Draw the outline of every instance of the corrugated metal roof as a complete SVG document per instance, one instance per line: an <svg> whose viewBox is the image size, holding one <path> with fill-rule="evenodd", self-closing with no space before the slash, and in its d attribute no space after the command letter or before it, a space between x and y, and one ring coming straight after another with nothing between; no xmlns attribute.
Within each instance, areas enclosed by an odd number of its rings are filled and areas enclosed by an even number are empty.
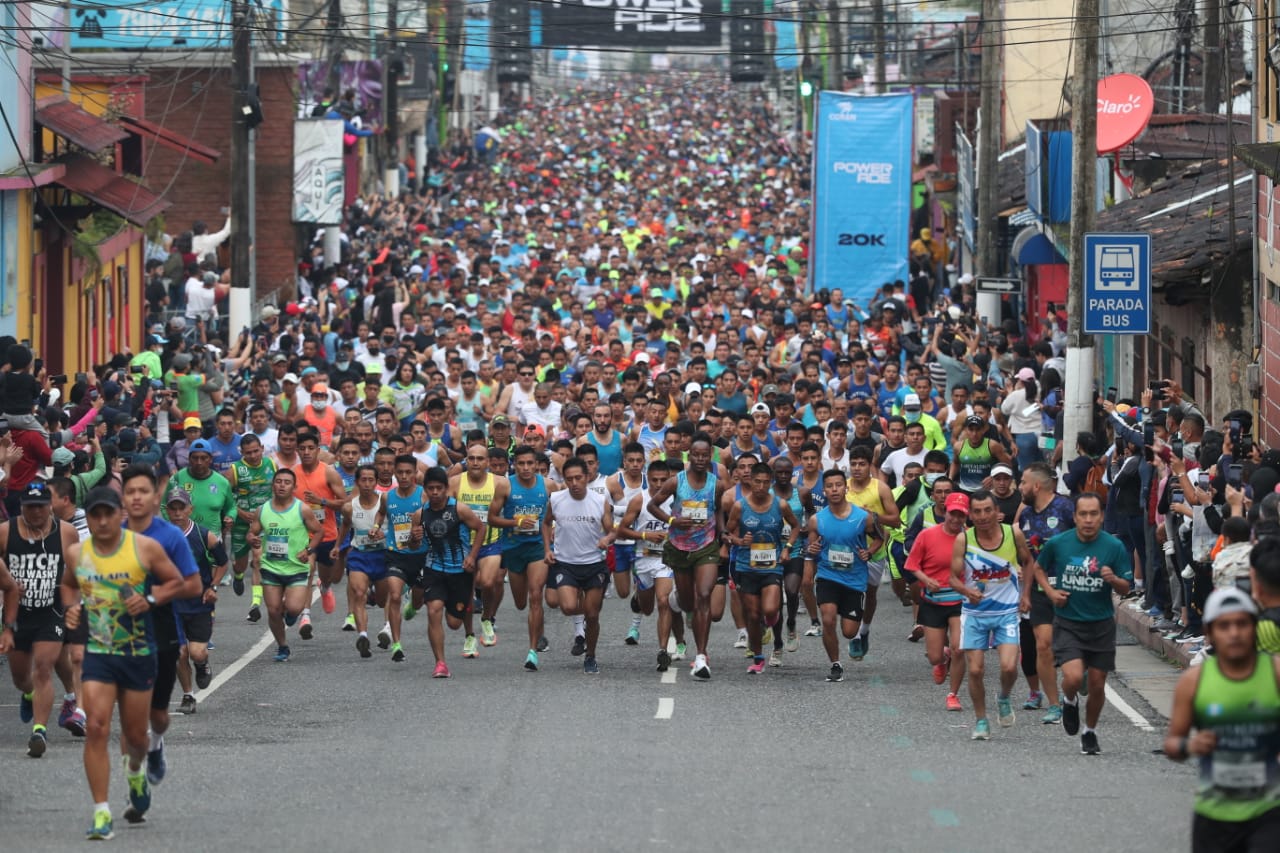
<svg viewBox="0 0 1280 853"><path fill-rule="evenodd" d="M151 139L161 145L184 154L194 160L212 165L223 155L220 151L213 149L177 132L148 120L127 115L121 115L118 119L119 125L137 135Z"/></svg>
<svg viewBox="0 0 1280 853"><path fill-rule="evenodd" d="M52 96L39 100L34 118L39 125L91 152L96 153L128 138L129 132L88 112L76 104L60 96Z"/></svg>
<svg viewBox="0 0 1280 853"><path fill-rule="evenodd" d="M117 175L89 157L73 154L58 160L66 166L66 173L58 180L57 184L121 216L135 225L142 226L157 214L170 207L171 203L152 192L144 186Z"/></svg>

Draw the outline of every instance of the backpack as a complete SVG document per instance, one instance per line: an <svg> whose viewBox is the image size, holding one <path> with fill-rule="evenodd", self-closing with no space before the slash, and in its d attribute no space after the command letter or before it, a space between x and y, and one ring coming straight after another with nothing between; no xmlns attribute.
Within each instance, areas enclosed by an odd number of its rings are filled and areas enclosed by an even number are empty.
<svg viewBox="0 0 1280 853"><path fill-rule="evenodd" d="M1105 505L1108 494L1108 487L1104 480L1104 475L1106 471L1106 462L1105 457L1094 461L1086 476L1080 492L1099 495Z"/></svg>

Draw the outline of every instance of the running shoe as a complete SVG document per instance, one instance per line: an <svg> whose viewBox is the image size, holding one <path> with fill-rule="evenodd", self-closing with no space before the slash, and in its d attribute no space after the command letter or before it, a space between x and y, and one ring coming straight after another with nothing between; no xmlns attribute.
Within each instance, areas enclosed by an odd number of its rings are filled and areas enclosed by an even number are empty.
<svg viewBox="0 0 1280 853"><path fill-rule="evenodd" d="M407 621L412 620L417 613L417 609L412 606L410 599L406 598L402 608L402 618Z"/></svg>
<svg viewBox="0 0 1280 853"><path fill-rule="evenodd" d="M628 631L624 642L628 645L638 645L640 640L640 633L638 628L633 625Z"/></svg>
<svg viewBox="0 0 1280 853"><path fill-rule="evenodd" d="M497 642L496 634L491 620L481 619L481 642L484 646L489 647L494 646Z"/></svg>
<svg viewBox="0 0 1280 853"><path fill-rule="evenodd" d="M863 659L865 652L862 637L855 637L849 640L848 647L849 658L855 661L859 661Z"/></svg>
<svg viewBox="0 0 1280 853"><path fill-rule="evenodd" d="M195 681L198 688L202 690L207 689L212 679L212 668L206 661L204 664L195 664Z"/></svg>
<svg viewBox="0 0 1280 853"><path fill-rule="evenodd" d="M971 735L971 740L989 740L991 736L989 723L985 718L977 720L973 728Z"/></svg>
<svg viewBox="0 0 1280 853"><path fill-rule="evenodd" d="M286 610L283 615L283 620L286 628L290 628L296 625L299 618L299 614L290 613Z"/></svg>
<svg viewBox="0 0 1280 853"><path fill-rule="evenodd" d="M178 711L182 714L187 715L192 715L196 713L196 708L197 704L194 696L190 694L184 694L181 701Z"/></svg>
<svg viewBox="0 0 1280 853"><path fill-rule="evenodd" d="M924 634L923 625L915 624L908 636L908 640L914 643L918 642L923 638Z"/></svg>
<svg viewBox="0 0 1280 853"><path fill-rule="evenodd" d="M349 613L344 620L341 630L345 632L353 632L357 630L357 627L354 614Z"/></svg>
<svg viewBox="0 0 1280 853"><path fill-rule="evenodd" d="M1031 691L1027 699L1022 706L1022 710L1037 710L1043 707L1043 694L1039 691Z"/></svg>
<svg viewBox="0 0 1280 853"><path fill-rule="evenodd" d="M391 626L387 622L377 634L377 644L379 648L384 650L390 647L392 640Z"/></svg>
<svg viewBox="0 0 1280 853"><path fill-rule="evenodd" d="M571 651L572 656L582 656L586 650L585 636L579 635L575 635Z"/></svg>
<svg viewBox="0 0 1280 853"><path fill-rule="evenodd" d="M748 645L748 639L745 629L740 629L736 640L733 645L734 648L745 649Z"/></svg>
<svg viewBox="0 0 1280 853"><path fill-rule="evenodd" d="M598 674L600 670L595 657L593 656L586 656L584 659L583 670L585 674Z"/></svg>
<svg viewBox="0 0 1280 853"><path fill-rule="evenodd" d="M537 652L531 649L528 653L524 665L525 669L531 672L537 672L539 664Z"/></svg>
<svg viewBox="0 0 1280 853"><path fill-rule="evenodd" d="M673 661L682 661L686 658L687 645L684 643L677 643L675 654L671 657Z"/></svg>
<svg viewBox="0 0 1280 853"><path fill-rule="evenodd" d="M1001 727L1010 727L1014 725L1015 721L1015 715L1010 697L998 697L997 701L998 709L998 721Z"/></svg>
<svg viewBox="0 0 1280 853"><path fill-rule="evenodd" d="M130 775L126 766L126 774L129 792L130 805L141 815L146 813L151 804L151 794L148 779L150 768L145 771L141 771L134 775ZM126 765L129 759L126 755L125 759Z"/></svg>
<svg viewBox="0 0 1280 853"><path fill-rule="evenodd" d="M782 657L776 649L771 652L768 661L768 665L771 667L782 667Z"/></svg>
<svg viewBox="0 0 1280 853"><path fill-rule="evenodd" d="M28 742L28 751L27 755L32 758L41 758L47 749L47 734L44 726L39 726L34 728Z"/></svg>
<svg viewBox="0 0 1280 853"><path fill-rule="evenodd" d="M794 653L798 651L799 647L799 641L795 631L789 631L787 637L785 645L785 651L789 653Z"/></svg>
<svg viewBox="0 0 1280 853"><path fill-rule="evenodd" d="M86 833L87 840L95 841L112 839L114 835L113 830L113 821L110 812L106 810L95 811L92 825Z"/></svg>
<svg viewBox="0 0 1280 853"><path fill-rule="evenodd" d="M367 635L360 635L357 639L355 644L361 658L369 659L372 655L370 642Z"/></svg>
<svg viewBox="0 0 1280 853"><path fill-rule="evenodd" d="M313 630L311 620L309 615L303 614L299 621L299 636L304 640L310 640L313 635Z"/></svg>
<svg viewBox="0 0 1280 853"><path fill-rule="evenodd" d="M829 683L835 683L842 682L844 678L844 673L842 664L839 661L831 663L830 670L825 680Z"/></svg>
<svg viewBox="0 0 1280 853"><path fill-rule="evenodd" d="M276 654L273 658L275 662L285 662L289 660L290 654L290 648L286 645L279 646Z"/></svg>
<svg viewBox="0 0 1280 853"><path fill-rule="evenodd" d="M772 627L766 626L762 634L762 648L773 644L774 634Z"/></svg>
<svg viewBox="0 0 1280 853"><path fill-rule="evenodd" d="M146 757L146 777L152 786L157 786L165 779L167 772L167 763L163 740L161 740L160 746L154 750L149 750ZM126 776L128 771L126 766Z"/></svg>
<svg viewBox="0 0 1280 853"><path fill-rule="evenodd" d="M665 648L658 651L657 656L657 666L656 668L658 672L667 672L672 661L672 657Z"/></svg>
<svg viewBox="0 0 1280 853"><path fill-rule="evenodd" d="M64 699L60 708L58 720L59 727L66 728L72 716L76 710L76 699Z"/></svg>
<svg viewBox="0 0 1280 853"><path fill-rule="evenodd" d="M465 638L462 651L463 658L478 658L478 648L476 639L474 635L470 635Z"/></svg>
<svg viewBox="0 0 1280 853"><path fill-rule="evenodd" d="M81 709L77 708L66 726L67 730L75 737L81 738L85 737L86 731L86 717L84 713Z"/></svg>
<svg viewBox="0 0 1280 853"><path fill-rule="evenodd" d="M1081 735L1081 753L1085 755L1099 755L1101 751L1096 732L1090 731Z"/></svg>
<svg viewBox="0 0 1280 853"><path fill-rule="evenodd" d="M545 636L540 636L535 650L540 653L545 652L549 649L549 642Z"/></svg>
<svg viewBox="0 0 1280 853"><path fill-rule="evenodd" d="M1065 733L1069 736L1076 736L1079 732L1080 724L1078 704L1068 704L1064 702L1061 707L1061 722Z"/></svg>
<svg viewBox="0 0 1280 853"><path fill-rule="evenodd" d="M261 617L261 610L259 605L255 604L251 606L246 617L246 621L252 623L256 623L260 621Z"/></svg>
<svg viewBox="0 0 1280 853"><path fill-rule="evenodd" d="M935 684L940 685L946 680L947 674L947 668L942 664L937 664L932 667L932 676Z"/></svg>
<svg viewBox="0 0 1280 853"><path fill-rule="evenodd" d="M807 637L822 637L822 628L820 622L814 621L804 634Z"/></svg>
<svg viewBox="0 0 1280 853"><path fill-rule="evenodd" d="M1052 724L1061 724L1063 717L1062 708L1058 705L1050 705L1042 719L1042 723L1047 725Z"/></svg>
<svg viewBox="0 0 1280 853"><path fill-rule="evenodd" d="M128 824L138 824L146 822L145 816L136 810L132 805L127 805L122 815Z"/></svg>
<svg viewBox="0 0 1280 853"><path fill-rule="evenodd" d="M963 710L962 706L958 697L955 693L948 693L946 699L945 704L947 712L959 712Z"/></svg>
<svg viewBox="0 0 1280 853"><path fill-rule="evenodd" d="M406 656L403 651L401 644L396 643L391 646L392 651L391 660L394 662L403 662Z"/></svg>
<svg viewBox="0 0 1280 853"><path fill-rule="evenodd" d="M19 711L20 721L25 724L31 724L34 718L33 694L23 693L20 697Z"/></svg>
<svg viewBox="0 0 1280 853"><path fill-rule="evenodd" d="M763 673L765 666L765 660L762 658L756 658L753 662L747 669L747 674L753 674L757 675Z"/></svg>
<svg viewBox="0 0 1280 853"><path fill-rule="evenodd" d="M704 681L710 679L711 674L708 662L704 655L698 654L695 658L692 668L692 673L693 677Z"/></svg>
<svg viewBox="0 0 1280 853"><path fill-rule="evenodd" d="M447 679L451 677L451 673L448 667L444 661L438 661L433 672L432 678L437 679Z"/></svg>
<svg viewBox="0 0 1280 853"><path fill-rule="evenodd" d="M245 591L244 575L242 573L237 575L233 575L232 584L233 591L236 596L242 596Z"/></svg>
<svg viewBox="0 0 1280 853"><path fill-rule="evenodd" d="M323 611L327 614L332 614L336 608L336 597L331 587L325 586L321 591L321 603Z"/></svg>

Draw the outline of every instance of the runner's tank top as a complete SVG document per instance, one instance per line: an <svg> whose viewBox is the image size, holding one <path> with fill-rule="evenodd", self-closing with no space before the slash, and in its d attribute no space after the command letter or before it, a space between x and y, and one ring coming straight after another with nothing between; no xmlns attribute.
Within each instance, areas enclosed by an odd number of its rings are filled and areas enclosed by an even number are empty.
<svg viewBox="0 0 1280 853"><path fill-rule="evenodd" d="M647 477L642 475L640 486L633 487L628 484L623 473L620 470L617 474L617 480L623 491L623 497L612 505L613 520L615 527L619 525L635 495L647 492ZM634 548L637 543L633 540L619 540L615 544L615 549L627 549Z"/></svg>
<svg viewBox="0 0 1280 853"><path fill-rule="evenodd" d="M463 561L471 547L471 530L462 524L458 512L458 500L449 498L445 506L438 510L432 509L429 503L422 507L422 523L424 531L424 541L429 552L430 568L444 573L458 574L463 572Z"/></svg>
<svg viewBox="0 0 1280 853"><path fill-rule="evenodd" d="M136 617L129 614L124 601L133 594L143 594L148 574L138 557L136 535L125 528L115 550L106 554L101 554L91 540L84 544L75 572L84 600L82 619L86 620L88 635L86 651L95 654L129 656L147 656L155 653L154 633L150 611Z"/></svg>
<svg viewBox="0 0 1280 853"><path fill-rule="evenodd" d="M237 508L245 512L252 512L270 500L272 480L276 472L276 466L273 460L265 457L255 469L242 461L235 462L232 467L235 472L236 481L234 496ZM237 520L234 526L242 531L248 530L248 523Z"/></svg>
<svg viewBox="0 0 1280 853"><path fill-rule="evenodd" d="M383 550L385 546L385 539L373 539L369 534L374 526L374 522L380 507L380 501L376 500L371 508L367 508L361 505L360 497L357 493L351 500L351 547L358 551L369 552Z"/></svg>
<svg viewBox="0 0 1280 853"><path fill-rule="evenodd" d="M457 500L461 503L466 505L479 516L480 520L487 524L488 510L493 501L496 488L495 475L486 471L485 479L480 486L473 485L468 474L464 472L459 478L457 489ZM486 532L484 545L497 541L502 531L497 526L490 526Z"/></svg>
<svg viewBox="0 0 1280 853"><path fill-rule="evenodd" d="M768 509L760 513L752 507L748 499L740 502L739 536L750 534L753 538L750 546L735 548L734 570L770 573L782 573L781 551L783 520L780 501L775 495L771 495Z"/></svg>
<svg viewBox="0 0 1280 853"><path fill-rule="evenodd" d="M62 581L64 569L64 561L59 520L53 517L50 532L39 540L29 540L20 535L18 517L10 519L8 540L6 544L8 569L13 576L22 586L23 591L19 606L21 614L60 609L59 587Z"/></svg>
<svg viewBox="0 0 1280 853"><path fill-rule="evenodd" d="M297 478L296 494L300 496L309 490L330 503L339 501L346 496L336 494L327 483L327 471L329 466L319 462L311 472L304 471L304 465L300 463L292 468ZM337 526L335 513L317 503L308 505L308 509L323 527L322 541L331 542L337 540Z"/></svg>
<svg viewBox="0 0 1280 853"><path fill-rule="evenodd" d="M1197 729L1213 731L1218 736L1214 751L1200 760L1200 775L1194 808L1196 813L1210 819L1238 824L1258 818L1280 806L1280 768L1277 764L1277 754L1280 750L1280 687L1276 682L1273 657L1259 652L1252 675L1236 681L1223 675L1214 656L1205 658L1193 702L1194 725Z"/></svg>
<svg viewBox="0 0 1280 853"><path fill-rule="evenodd" d="M525 487L516 476L510 479L510 495L502 508L504 518L515 520L530 518L536 523L530 532L522 532L517 528L506 528L504 540L509 546L541 541L541 523L548 501L548 492L543 475L537 474L532 485Z"/></svg>
<svg viewBox="0 0 1280 853"><path fill-rule="evenodd" d="M262 565L264 569L285 576L306 573L309 569L308 563L297 559L297 554L307 547L311 538L302 515L304 505L300 499L295 498L288 509L281 511L276 510L270 500L258 510L262 529Z"/></svg>
<svg viewBox="0 0 1280 853"><path fill-rule="evenodd" d="M818 579L831 581L849 588L865 592L868 579L868 567L866 562L858 556L858 551L867 547L867 525L870 519L866 512L855 505L851 505L849 516L839 519L828 505L816 514L816 527L821 546L816 562L816 575Z"/></svg>
<svg viewBox="0 0 1280 853"><path fill-rule="evenodd" d="M414 513L424 508L425 500L422 486L416 486L408 496L403 496L397 488L386 492L387 517L384 522L385 538L385 546L388 551L400 553L425 553L426 549L425 539L416 546L411 546L412 520Z"/></svg>
<svg viewBox="0 0 1280 853"><path fill-rule="evenodd" d="M966 599L963 606L966 611L992 615L1004 615L1018 612L1020 593L1017 565L1017 549L1012 527L1001 523L1001 544L993 550L987 550L978 544L975 529L971 528L966 531L966 549L964 565L964 580L966 585L974 587L984 594L982 599L976 606Z"/></svg>
<svg viewBox="0 0 1280 853"><path fill-rule="evenodd" d="M990 449L990 440L984 437L981 441L979 447L973 447L967 439L963 443L957 457L959 475L957 485L960 490L969 493L980 490L984 479L989 476L994 464L994 457Z"/></svg>
<svg viewBox="0 0 1280 853"><path fill-rule="evenodd" d="M678 473L672 513L674 518L688 518L702 523L692 528L682 530L672 527L669 532L669 539L677 549L687 552L699 551L717 539L715 502L717 490L717 475L707 472L705 485L699 489L692 488L686 470Z"/></svg>
<svg viewBox="0 0 1280 853"><path fill-rule="evenodd" d="M663 534L663 539L656 541L642 541L637 543L637 559L643 565L643 561L649 560L660 563L662 559L662 554L668 529L668 524L660 521L648 511L647 503L650 496L646 490L639 514L634 524L634 530L646 534L657 532ZM666 513L670 514L674 498L669 498L661 507Z"/></svg>
<svg viewBox="0 0 1280 853"><path fill-rule="evenodd" d="M869 513L875 513L878 517L883 516L885 512L879 489L879 480L872 478L862 489L856 490L852 480L848 484L847 498L849 502L861 508ZM880 550L873 554L873 559L881 557L886 553L889 546L888 535Z"/></svg>
<svg viewBox="0 0 1280 853"><path fill-rule="evenodd" d="M611 431L611 440L605 444L600 444L597 440L595 431L593 429L587 433L587 441L598 450L599 472L607 477L616 473L621 469L623 460L621 435L616 431Z"/></svg>

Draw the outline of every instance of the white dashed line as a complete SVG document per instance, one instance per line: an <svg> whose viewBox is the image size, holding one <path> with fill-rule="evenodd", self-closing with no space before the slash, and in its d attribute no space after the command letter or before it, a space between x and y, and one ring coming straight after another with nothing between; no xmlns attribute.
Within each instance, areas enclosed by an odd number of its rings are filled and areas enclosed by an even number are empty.
<svg viewBox="0 0 1280 853"><path fill-rule="evenodd" d="M654 717L656 719L671 719L674 708L674 699L665 697L658 700L658 707Z"/></svg>
<svg viewBox="0 0 1280 853"><path fill-rule="evenodd" d="M1136 727L1143 731L1149 732L1154 731L1154 726L1125 701L1111 685L1107 684L1105 688L1106 699L1130 721Z"/></svg>
<svg viewBox="0 0 1280 853"><path fill-rule="evenodd" d="M208 687L196 693L198 699L202 701L206 699L275 642L269 628L264 634L251 648L230 664L217 672ZM320 591L318 587L313 592L311 604L313 607L320 598ZM266 616L264 604L262 615Z"/></svg>

